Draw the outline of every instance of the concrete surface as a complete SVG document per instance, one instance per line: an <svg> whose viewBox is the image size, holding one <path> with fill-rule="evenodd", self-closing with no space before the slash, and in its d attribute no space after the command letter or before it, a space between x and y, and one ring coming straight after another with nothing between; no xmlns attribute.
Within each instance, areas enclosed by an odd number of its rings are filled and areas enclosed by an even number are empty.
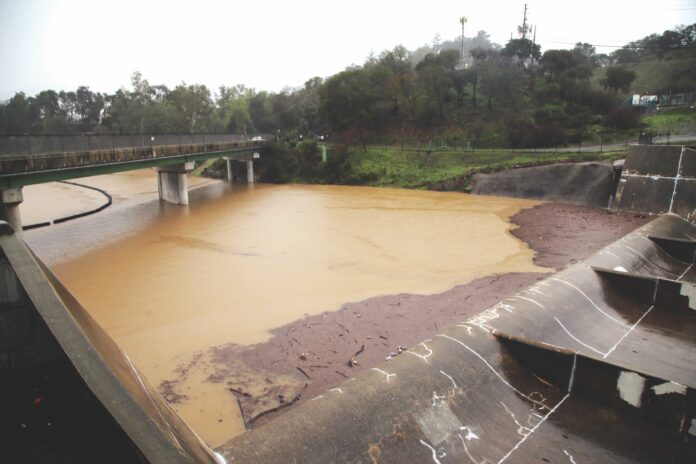
<svg viewBox="0 0 696 464"><path fill-rule="evenodd" d="M612 191L612 181L614 173L614 169L610 163L571 163L512 169L490 174L476 174L473 179L474 183L473 194L502 196L545 200L602 207L607 207Z"/></svg>

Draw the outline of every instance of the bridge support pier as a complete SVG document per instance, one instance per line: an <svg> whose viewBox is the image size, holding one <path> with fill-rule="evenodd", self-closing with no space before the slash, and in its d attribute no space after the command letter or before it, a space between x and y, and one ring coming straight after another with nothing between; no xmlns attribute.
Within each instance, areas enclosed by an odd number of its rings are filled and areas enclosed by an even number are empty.
<svg viewBox="0 0 696 464"><path fill-rule="evenodd" d="M253 160L248 160L246 161L247 173L247 183L249 184L253 184L254 182L254 173Z"/></svg>
<svg viewBox="0 0 696 464"><path fill-rule="evenodd" d="M194 169L194 162L186 162L174 165L159 167L156 168L158 179L159 200L181 205L189 205L186 174Z"/></svg>
<svg viewBox="0 0 696 464"><path fill-rule="evenodd" d="M227 179L229 182L233 182L233 167L232 163L233 159L228 157L226 157L222 158L226 160L227 174Z"/></svg>
<svg viewBox="0 0 696 464"><path fill-rule="evenodd" d="M0 206L0 219L4 219L14 230L17 236L22 237L23 233L22 224L19 205L23 202L23 198L22 187L14 187L0 191L2 204Z"/></svg>

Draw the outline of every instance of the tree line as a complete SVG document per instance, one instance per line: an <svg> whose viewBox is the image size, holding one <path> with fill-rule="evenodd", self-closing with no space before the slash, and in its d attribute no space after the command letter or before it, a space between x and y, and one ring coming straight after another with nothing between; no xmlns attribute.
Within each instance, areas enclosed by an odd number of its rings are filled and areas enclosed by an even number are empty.
<svg viewBox="0 0 696 464"><path fill-rule="evenodd" d="M241 85L220 88L214 93L204 85L182 83L171 89L163 85L151 85L138 71L132 75L130 89L122 88L111 94L94 92L84 85L73 91L45 90L32 97L19 92L0 105L0 134L137 133L182 133L209 132L282 134L289 137L324 135L335 141L350 144L389 143L440 138L452 143L507 146L547 146L574 142L595 125L620 130L635 127L638 118L631 111L617 106L637 75L626 67L626 63L650 59L668 59L671 53L687 50L691 54L696 44L696 24L648 36L608 55L598 54L594 46L583 42L568 50L548 50L542 53L539 45L527 39L512 39L503 47L490 42L488 34L481 30L475 37L465 39L465 56L461 56L461 38L443 43L437 36L432 45L422 47L412 52L401 46L369 57L362 65L350 67L326 79L316 77L309 80L302 87L275 92L260 91ZM692 70L685 78L682 74L671 90L694 91L696 80Z"/></svg>

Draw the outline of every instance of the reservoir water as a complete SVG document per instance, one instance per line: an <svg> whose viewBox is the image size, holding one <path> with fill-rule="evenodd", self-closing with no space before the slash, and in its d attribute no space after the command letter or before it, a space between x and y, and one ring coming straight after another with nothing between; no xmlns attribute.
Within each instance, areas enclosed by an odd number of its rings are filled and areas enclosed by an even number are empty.
<svg viewBox="0 0 696 464"><path fill-rule="evenodd" d="M114 194L114 206L99 214L61 225L27 232L26 239L76 297L156 386L189 358L211 347L228 343L247 345L266 341L272 329L313 314L339 309L343 303L388 294L406 293L427 294L441 292L474 279L496 273L545 271L532 263L533 251L511 234L510 216L537 203L532 201L424 191L337 186L281 185L231 186L222 182L197 179L188 208L157 202L155 174L148 170L77 180ZM244 430L234 397L224 386L207 382L203 373L189 381L186 402L173 405L203 438L216 446ZM38 187L27 187L23 215L35 221L50 219L63 208L102 202L93 192L73 187L67 194L65 184L49 184Z"/></svg>

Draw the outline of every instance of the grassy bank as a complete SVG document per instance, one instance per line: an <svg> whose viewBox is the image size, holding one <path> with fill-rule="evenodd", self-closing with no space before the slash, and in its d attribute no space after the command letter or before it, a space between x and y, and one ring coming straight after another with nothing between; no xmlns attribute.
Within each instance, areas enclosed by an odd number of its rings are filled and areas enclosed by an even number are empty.
<svg viewBox="0 0 696 464"><path fill-rule="evenodd" d="M644 116L643 121L650 130L660 133L689 133L696 132L696 109L688 107L679 107L671 108L667 107L662 109L657 113L650 116Z"/></svg>
<svg viewBox="0 0 696 464"><path fill-rule="evenodd" d="M366 151L359 147L334 146L329 149L327 162L322 161L318 145L314 142L305 142L290 144L283 142L271 142L262 157L254 164L260 182L273 183L294 183L377 186L401 188L469 191L471 178L475 173L489 173L515 168L573 162L594 161L611 161L625 157L625 150L600 152L546 151L478 150L474 151L446 150L428 152L396 147L368 147ZM226 166L224 160L220 159L200 167L193 173L200 175L205 167L209 168L206 175L219 178L226 177Z"/></svg>
<svg viewBox="0 0 696 464"><path fill-rule="evenodd" d="M458 186L455 190L466 190L470 179L473 174L482 172L487 173L513 168L557 163L591 161L595 160L608 161L619 159L625 156L625 152L619 151L596 153L511 152L501 151L464 152L460 151L440 151L431 153L412 151L402 151L397 148L368 148L366 152L356 150L352 155L352 170L370 180L367 185L407 188L438 188L445 184L453 182Z"/></svg>

